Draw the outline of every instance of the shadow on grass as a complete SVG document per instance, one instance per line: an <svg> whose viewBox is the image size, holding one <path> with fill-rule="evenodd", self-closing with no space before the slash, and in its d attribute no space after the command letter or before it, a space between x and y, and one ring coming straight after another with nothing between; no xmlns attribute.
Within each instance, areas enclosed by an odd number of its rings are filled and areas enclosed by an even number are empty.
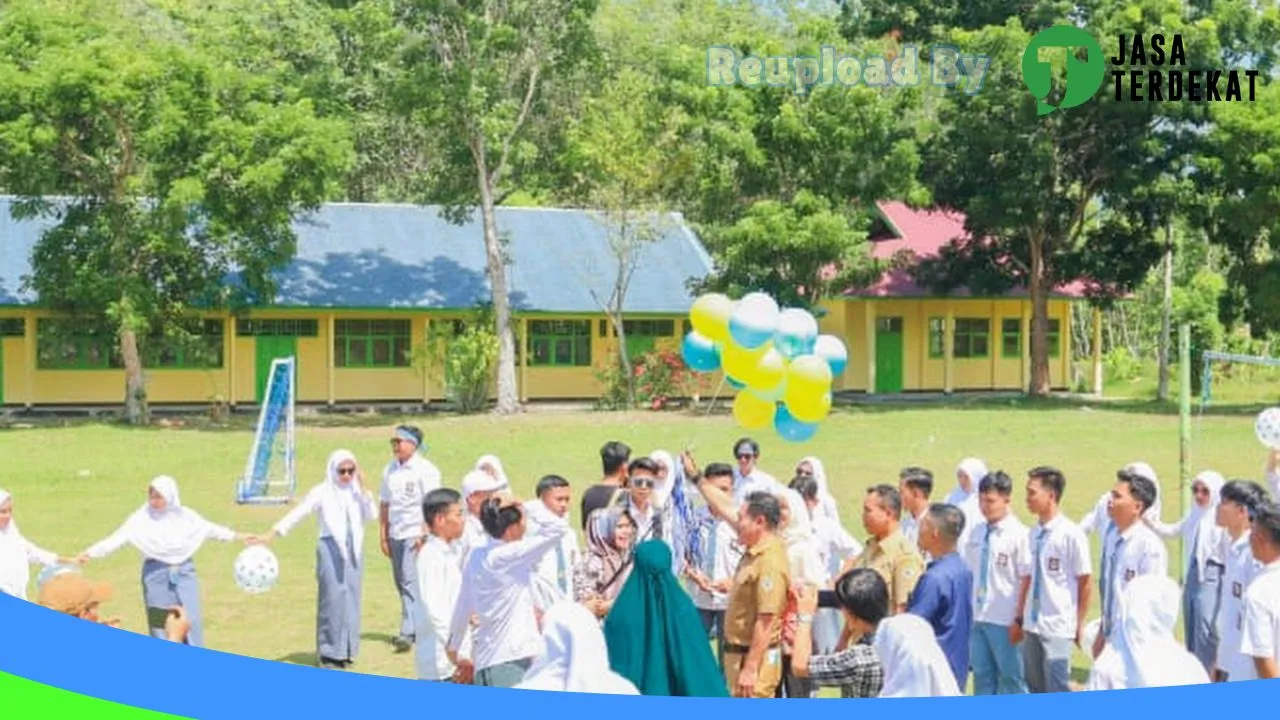
<svg viewBox="0 0 1280 720"><path fill-rule="evenodd" d="M372 632L361 633L361 640L364 641L378 642L388 644L392 644L395 639L395 636L386 633Z"/></svg>
<svg viewBox="0 0 1280 720"><path fill-rule="evenodd" d="M316 656L314 652L298 652L286 655L282 657L276 658L275 662L281 662L291 664L313 667L317 667L318 665Z"/></svg>

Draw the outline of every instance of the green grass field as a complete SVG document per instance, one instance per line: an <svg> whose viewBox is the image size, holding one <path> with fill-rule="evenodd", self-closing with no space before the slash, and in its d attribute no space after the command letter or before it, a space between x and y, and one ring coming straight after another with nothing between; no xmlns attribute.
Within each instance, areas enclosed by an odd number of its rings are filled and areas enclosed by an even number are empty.
<svg viewBox="0 0 1280 720"><path fill-rule="evenodd" d="M1027 520L1021 487L1026 469L1043 463L1059 465L1069 478L1064 507L1077 521L1112 483L1115 469L1137 458L1151 463L1162 476L1166 521L1178 514L1178 417L1134 406L1094 407L1057 402L991 401L917 406L868 406L837 409L810 444L787 445L767 431L753 434L763 443L762 467L783 480L802 455L822 457L848 529L862 537L859 510L864 489L875 482L896 482L897 469L910 463L930 467L940 480L939 498L949 489L957 461L972 454L1016 477L1016 510ZM242 469L251 440L248 420L236 418L234 428L133 429L85 422L0 431L0 456L6 460L0 486L14 493L16 517L25 534L40 546L71 555L111 532L144 499L150 477L164 473L178 478L184 502L215 521L245 532L264 533L285 510L233 504L233 480ZM567 412L543 410L512 418L430 416L416 419L427 435L428 454L454 488L481 453L498 454L518 492L527 493L540 475L553 472L569 477L577 491L595 481L599 473L598 446L617 438L643 454L661 448L676 452L691 441L700 463L728 459L733 441L744 433L725 415ZM264 596L247 596L234 585L230 566L241 547L210 542L195 559L202 575L207 637L211 649L308 665L314 656L314 521L272 545L282 564L281 584ZM341 446L356 452L374 490L388 453L388 431L398 418L325 420L298 429L299 493L322 480L326 455ZM379 555L376 542L366 542L363 645L356 671L412 678L412 654L394 655L388 641L398 628L399 611L388 562ZM1251 415L1204 416L1195 423L1192 468L1213 467L1228 476L1259 477L1265 457L1253 433ZM122 618L125 629L144 630L138 553L128 548L87 568L88 575L114 583L117 595L106 611ZM1172 567L1180 565L1177 544L1170 545ZM1087 665L1077 656L1078 673Z"/></svg>

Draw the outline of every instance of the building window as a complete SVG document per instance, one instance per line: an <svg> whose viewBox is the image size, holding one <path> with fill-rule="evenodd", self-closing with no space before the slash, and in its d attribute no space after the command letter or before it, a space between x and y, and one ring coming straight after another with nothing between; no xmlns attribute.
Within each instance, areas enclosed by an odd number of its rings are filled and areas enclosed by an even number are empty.
<svg viewBox="0 0 1280 720"><path fill-rule="evenodd" d="M240 336L276 336L299 337L318 337L318 321L314 319L239 319L236 325L236 333Z"/></svg>
<svg viewBox="0 0 1280 720"><path fill-rule="evenodd" d="M676 331L675 320L624 320L623 324L625 334L629 337L643 337L662 338L673 337Z"/></svg>
<svg viewBox="0 0 1280 720"><path fill-rule="evenodd" d="M0 318L0 337L21 337L25 335L25 320L22 318Z"/></svg>
<svg viewBox="0 0 1280 720"><path fill-rule="evenodd" d="M988 358L989 350L990 319L984 318L957 318L955 322L954 341L954 357L960 359Z"/></svg>
<svg viewBox="0 0 1280 720"><path fill-rule="evenodd" d="M577 321L559 321L537 320L529 322L529 356L528 365L533 366L569 366L582 367L591 365L591 322L587 320Z"/></svg>
<svg viewBox="0 0 1280 720"><path fill-rule="evenodd" d="M1061 349L1060 324L1060 320L1055 318L1050 318L1048 321L1047 334L1048 356L1055 359L1059 357Z"/></svg>
<svg viewBox="0 0 1280 720"><path fill-rule="evenodd" d="M928 353L929 357L935 359L944 357L945 349L945 319L941 317L931 317L928 321Z"/></svg>
<svg viewBox="0 0 1280 720"><path fill-rule="evenodd" d="M114 334L93 323L71 319L50 319L42 318L37 321L37 369L97 370L122 368L123 364L120 358Z"/></svg>
<svg viewBox="0 0 1280 720"><path fill-rule="evenodd" d="M1020 318L1004 318L1002 322L1002 357L1008 359L1017 359L1022 357L1022 339L1021 334L1022 322Z"/></svg>
<svg viewBox="0 0 1280 720"><path fill-rule="evenodd" d="M216 319L208 319L189 326L185 337L168 337L157 335L149 338L143 356L144 367L151 369L216 369L224 367L224 322Z"/></svg>
<svg viewBox="0 0 1280 720"><path fill-rule="evenodd" d="M409 320L337 320L335 324L334 349L335 368L389 368L408 367L410 363L411 341L411 326Z"/></svg>

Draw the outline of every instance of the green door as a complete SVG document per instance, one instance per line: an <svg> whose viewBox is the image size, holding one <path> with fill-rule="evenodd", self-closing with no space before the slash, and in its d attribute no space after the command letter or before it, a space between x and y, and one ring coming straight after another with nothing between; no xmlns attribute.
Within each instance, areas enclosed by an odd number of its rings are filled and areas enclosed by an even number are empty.
<svg viewBox="0 0 1280 720"><path fill-rule="evenodd" d="M875 343L876 343L875 392L880 393L900 393L903 388L903 342L902 321L901 317L882 317L877 319Z"/></svg>
<svg viewBox="0 0 1280 720"><path fill-rule="evenodd" d="M256 338L256 382L255 401L260 404L263 402L270 375L273 359L296 356L297 338L292 336L277 336L261 335ZM297 374L296 359L294 375L296 382Z"/></svg>

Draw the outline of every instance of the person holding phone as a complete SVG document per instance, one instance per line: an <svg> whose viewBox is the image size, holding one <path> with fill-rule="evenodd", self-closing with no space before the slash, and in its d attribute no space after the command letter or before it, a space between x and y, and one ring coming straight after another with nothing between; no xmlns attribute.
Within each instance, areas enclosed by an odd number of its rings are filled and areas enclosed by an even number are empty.
<svg viewBox="0 0 1280 720"><path fill-rule="evenodd" d="M317 619L317 652L320 667L345 670L357 658L360 641L364 527L379 517L379 507L372 495L366 490L355 456L344 448L329 455L326 481L312 488L298 505L281 519L263 539L268 542L289 532L308 516L316 515L319 526L317 553L318 600Z"/></svg>
<svg viewBox="0 0 1280 720"><path fill-rule="evenodd" d="M796 601L799 618L790 669L798 678L807 678L816 686L836 686L841 688L843 697L865 698L879 696L883 685L884 670L873 644L876 628L890 613L889 587L880 574L871 568L858 568L845 573L835 583L833 591L819 591L810 585L801 587ZM812 655L812 629L814 615L819 607L830 607L838 607L854 641L845 649L832 653Z"/></svg>
<svg viewBox="0 0 1280 720"><path fill-rule="evenodd" d="M147 608L166 608L181 605L189 618L190 628L186 643L201 648L204 644L199 581L192 558L208 539L226 542L242 541L249 545L258 542L257 538L208 521L195 511L182 504L176 482L171 476L159 476L152 480L148 490L148 501L128 517L122 525L108 537L88 548L77 560L82 564L106 557L127 544L133 545L143 556L142 577L144 602ZM165 624L148 622L152 637L166 638Z"/></svg>

